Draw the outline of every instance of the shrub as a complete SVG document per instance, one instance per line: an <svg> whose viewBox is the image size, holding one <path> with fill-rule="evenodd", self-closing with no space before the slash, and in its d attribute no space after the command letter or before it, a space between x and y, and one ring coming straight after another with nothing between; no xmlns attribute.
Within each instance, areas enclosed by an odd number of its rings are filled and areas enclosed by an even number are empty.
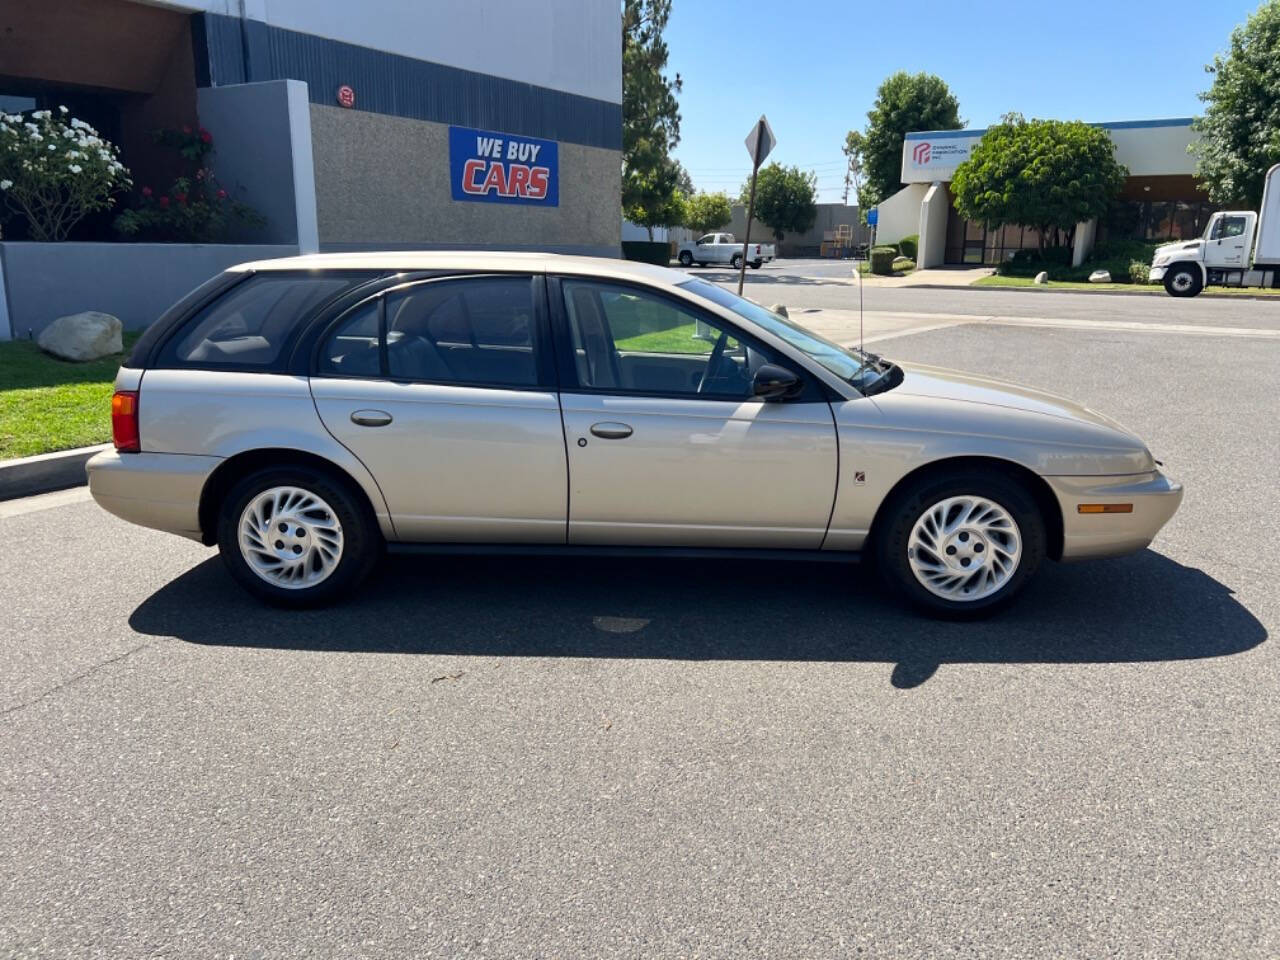
<svg viewBox="0 0 1280 960"><path fill-rule="evenodd" d="M204 128L194 132L189 126L179 130L162 130L155 134L156 141L175 150L183 158L185 170L166 191L157 192L149 186L143 186L136 207L123 212L115 219L114 227L123 237L183 242L216 242L224 240L233 220L252 226L261 226L266 220L251 207L231 198L227 190L220 185L209 163L213 150L213 138Z"/></svg>
<svg viewBox="0 0 1280 960"><path fill-rule="evenodd" d="M879 275L893 275L893 263L898 254L896 246L874 246L870 252L870 272Z"/></svg>
<svg viewBox="0 0 1280 960"><path fill-rule="evenodd" d="M29 120L0 111L0 192L8 209L24 216L35 241L64 241L72 227L92 211L109 208L113 202L111 195L130 185L129 172L119 160L117 148L100 136L92 126L68 115L67 107L59 107L57 113L44 109L31 114Z"/></svg>
<svg viewBox="0 0 1280 960"><path fill-rule="evenodd" d="M914 261L917 259L919 240L919 235L912 235L901 239L898 246L902 255Z"/></svg>

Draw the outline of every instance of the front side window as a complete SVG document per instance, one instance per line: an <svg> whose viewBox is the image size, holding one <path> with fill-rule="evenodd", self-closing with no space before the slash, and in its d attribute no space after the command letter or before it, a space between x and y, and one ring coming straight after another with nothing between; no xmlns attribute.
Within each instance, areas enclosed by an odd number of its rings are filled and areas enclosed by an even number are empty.
<svg viewBox="0 0 1280 960"><path fill-rule="evenodd" d="M1241 236L1245 233L1246 218L1237 216L1221 217L1216 224L1211 239L1227 239Z"/></svg>
<svg viewBox="0 0 1280 960"><path fill-rule="evenodd" d="M531 279L525 277L488 277L428 282L394 291L358 307L341 320L325 341L320 354L319 373L342 376L379 377L424 382L506 387L536 386L539 382L534 330L536 323Z"/></svg>
<svg viewBox="0 0 1280 960"><path fill-rule="evenodd" d="M331 299L353 282L350 278L263 272L234 286L185 325L184 329L164 346L159 357L159 366L172 365L233 369L268 370L277 366L301 325L317 307Z"/></svg>
<svg viewBox="0 0 1280 960"><path fill-rule="evenodd" d="M752 397L752 378L759 367L773 359L755 346L743 343L730 329L675 301L629 287L567 279L562 286L578 384L589 389L616 392L701 397L717 399L747 399Z"/></svg>

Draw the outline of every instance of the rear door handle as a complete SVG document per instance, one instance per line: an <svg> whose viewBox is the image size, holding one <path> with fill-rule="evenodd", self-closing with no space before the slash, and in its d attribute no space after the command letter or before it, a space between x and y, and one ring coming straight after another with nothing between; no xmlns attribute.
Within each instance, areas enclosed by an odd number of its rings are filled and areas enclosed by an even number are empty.
<svg viewBox="0 0 1280 960"><path fill-rule="evenodd" d="M369 427L378 427L390 424L393 420L392 415L384 411L369 409L361 409L353 412L350 416L351 421L357 425Z"/></svg>
<svg viewBox="0 0 1280 960"><path fill-rule="evenodd" d="M633 432L632 426L618 422L601 422L590 426L590 432L595 436L606 439L623 439L629 437Z"/></svg>

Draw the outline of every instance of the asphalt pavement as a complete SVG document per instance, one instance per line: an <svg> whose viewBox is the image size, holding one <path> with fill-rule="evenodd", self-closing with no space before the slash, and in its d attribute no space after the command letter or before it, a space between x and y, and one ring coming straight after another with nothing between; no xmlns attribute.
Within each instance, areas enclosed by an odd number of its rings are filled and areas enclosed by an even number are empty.
<svg viewBox="0 0 1280 960"><path fill-rule="evenodd" d="M998 375L1075 397L1137 430L1188 490L1182 509L1149 550L1125 559L1047 567L1014 609L984 624L934 623L896 606L866 569L794 563L468 559L390 561L352 603L326 611L289 614L260 607L236 589L209 549L117 521L74 492L0 508L0 646L4 651L0 711L0 957L1156 957L1273 958L1280 954L1280 690L1276 404L1280 342L1137 330L1080 330L968 324L882 342L885 354ZM1277 307L1229 302L1237 326L1262 327ZM1151 310L1183 309L1160 297Z"/></svg>

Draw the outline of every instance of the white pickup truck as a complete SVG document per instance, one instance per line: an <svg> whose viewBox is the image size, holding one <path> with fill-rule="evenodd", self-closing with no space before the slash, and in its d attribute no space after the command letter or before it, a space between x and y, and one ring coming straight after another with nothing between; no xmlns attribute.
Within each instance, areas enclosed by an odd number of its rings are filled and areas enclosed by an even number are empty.
<svg viewBox="0 0 1280 960"><path fill-rule="evenodd" d="M677 258L682 266L689 267L696 263L700 266L710 264L728 264L737 270L742 264L743 244L730 233L709 233L690 243L684 243L679 248ZM747 264L755 270L775 258L775 247L771 244L750 243L747 249Z"/></svg>
<svg viewBox="0 0 1280 960"><path fill-rule="evenodd" d="M1252 211L1226 211L1215 213L1210 217L1203 235L1198 239L1167 244L1155 249L1149 277L1151 282L1162 282L1170 295L1177 297L1194 297L1208 285L1251 287L1280 287L1280 163L1267 171L1260 214Z"/></svg>

